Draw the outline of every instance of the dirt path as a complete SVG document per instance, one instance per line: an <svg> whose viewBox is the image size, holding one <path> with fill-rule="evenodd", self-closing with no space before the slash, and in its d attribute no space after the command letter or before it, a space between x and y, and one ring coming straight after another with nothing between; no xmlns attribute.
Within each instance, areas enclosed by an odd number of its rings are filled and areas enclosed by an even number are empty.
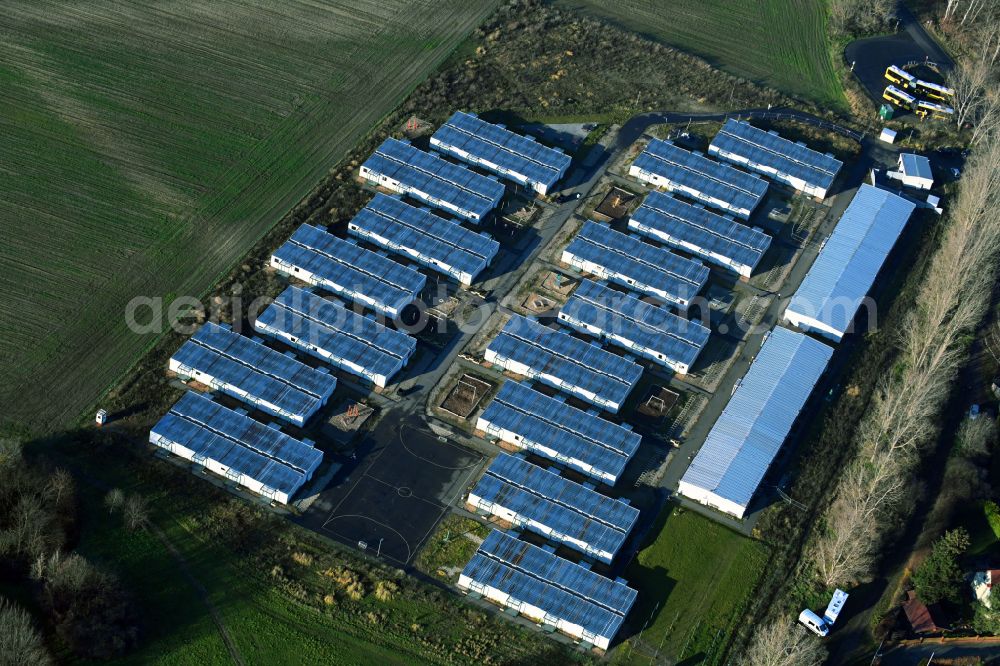
<svg viewBox="0 0 1000 666"><path fill-rule="evenodd" d="M234 663L240 666L246 665L218 610L210 600L207 590L193 574L185 557L169 539L162 529L152 523L147 522L146 526L159 540L176 561L182 574L209 612L219 632Z"/></svg>

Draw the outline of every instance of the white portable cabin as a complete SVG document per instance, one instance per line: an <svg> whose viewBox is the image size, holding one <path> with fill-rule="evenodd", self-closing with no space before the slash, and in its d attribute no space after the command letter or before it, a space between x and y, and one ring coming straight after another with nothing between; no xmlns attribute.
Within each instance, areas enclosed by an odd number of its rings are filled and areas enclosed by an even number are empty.
<svg viewBox="0 0 1000 666"><path fill-rule="evenodd" d="M888 171L886 175L890 178L900 181L903 185L922 190L930 190L934 184L933 173L929 159L924 156L907 153L900 153L896 171Z"/></svg>

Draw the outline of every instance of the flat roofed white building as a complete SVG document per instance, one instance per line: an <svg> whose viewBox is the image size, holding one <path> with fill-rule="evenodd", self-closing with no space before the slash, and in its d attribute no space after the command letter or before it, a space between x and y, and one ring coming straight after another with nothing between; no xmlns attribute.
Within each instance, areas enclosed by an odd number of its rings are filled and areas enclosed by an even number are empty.
<svg viewBox="0 0 1000 666"><path fill-rule="evenodd" d="M257 341L234 332L227 326L207 322L169 359L168 368L183 377L196 380L212 389L221 391L263 411L301 426L317 411L326 404L336 386L336 379L323 369L314 369L289 356L272 349Z"/></svg>
<svg viewBox="0 0 1000 666"><path fill-rule="evenodd" d="M504 186L496 180L476 173L466 168L415 148L407 142L389 138L360 166L359 173L361 177L374 184L414 198L459 217L475 222L483 221L500 202L505 191Z"/></svg>
<svg viewBox="0 0 1000 666"><path fill-rule="evenodd" d="M739 518L743 517L753 497L817 382L825 370L833 352L831 347L803 334L777 326L768 336L758 354L679 483L679 492L686 497Z"/></svg>
<svg viewBox="0 0 1000 666"><path fill-rule="evenodd" d="M629 175L653 186L673 191L747 220L766 194L767 182L753 175L695 153L682 149L667 141L653 139L630 166Z"/></svg>
<svg viewBox="0 0 1000 666"><path fill-rule="evenodd" d="M744 121L728 119L707 149L709 153L791 186L796 190L821 199L825 198L837 174L843 163L830 155L815 151L802 144L781 137L778 133L757 128Z"/></svg>
<svg viewBox="0 0 1000 666"><path fill-rule="evenodd" d="M786 308L783 318L801 329L814 332L839 342L849 330L860 307L867 296L881 268L915 208L915 204L892 193L864 183L850 203Z"/></svg>
<svg viewBox="0 0 1000 666"><path fill-rule="evenodd" d="M283 341L350 374L365 378L379 387L385 387L391 378L404 367L415 351L416 340L404 333L387 327L371 318L348 309L339 304L297 287L288 287L254 322L255 330Z"/></svg>
<svg viewBox="0 0 1000 666"><path fill-rule="evenodd" d="M296 439L234 410L227 408L196 392L188 391L150 431L150 443L235 483L255 493L287 505L293 496L311 477L323 459L323 453L308 442Z"/></svg>
<svg viewBox="0 0 1000 666"><path fill-rule="evenodd" d="M931 190L934 184L934 179L930 161L927 157L908 153L900 153L896 171L889 171L886 175L890 178L900 181L906 186L924 190Z"/></svg>
<svg viewBox="0 0 1000 666"><path fill-rule="evenodd" d="M606 651L636 599L638 593L623 582L606 578L578 564L570 562L546 550L494 529L461 573L457 585L459 589L479 594L491 601L551 627L573 638L587 642Z"/></svg>
<svg viewBox="0 0 1000 666"><path fill-rule="evenodd" d="M430 145L435 149L477 166L532 189L542 195L546 195L565 174L571 162L571 157L559 150L541 145L531 137L514 133L503 126L484 121L474 114L456 111L448 121L431 136Z"/></svg>
<svg viewBox="0 0 1000 666"><path fill-rule="evenodd" d="M645 242L639 237L621 233L604 224L587 221L559 257L562 262L583 272L618 284L635 291L646 294L685 310L708 280L710 270L699 262L682 257L667 250Z"/></svg>
<svg viewBox="0 0 1000 666"><path fill-rule="evenodd" d="M488 235L469 230L450 220L446 220L425 209L411 206L397 198L380 193L347 224L350 233L388 250L405 256L439 273L446 275L467 286L486 268L499 251L499 243Z"/></svg>
<svg viewBox="0 0 1000 666"><path fill-rule="evenodd" d="M749 278L770 245L771 239L766 233L710 211L700 206L681 201L668 194L653 191L649 193L643 203L629 219L628 228L657 241L693 254L714 264L735 272L742 277Z"/></svg>
<svg viewBox="0 0 1000 666"><path fill-rule="evenodd" d="M545 395L513 380L507 380L494 399L478 417L476 428L510 445L565 465L601 482L614 486L629 461L639 448L641 437L626 427L606 420L595 414L578 409L559 399Z"/></svg>
<svg viewBox="0 0 1000 666"><path fill-rule="evenodd" d="M709 329L696 322L689 321L665 309L610 289L590 280L583 280L568 302L559 310L559 320L582 332L595 336L670 369L679 374L687 374L710 337Z"/></svg>

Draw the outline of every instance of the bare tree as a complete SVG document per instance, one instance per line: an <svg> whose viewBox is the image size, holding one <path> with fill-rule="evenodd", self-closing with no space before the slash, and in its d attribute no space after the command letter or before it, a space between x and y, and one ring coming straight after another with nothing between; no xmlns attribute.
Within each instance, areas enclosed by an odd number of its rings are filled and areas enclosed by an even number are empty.
<svg viewBox="0 0 1000 666"><path fill-rule="evenodd" d="M905 500L915 464L939 427L939 413L947 399L952 384L966 356L965 340L986 314L997 275L997 258L1000 253L1000 217L994 212L1000 204L1000 185L994 176L1000 169L1000 141L994 133L971 157L941 243L925 275L913 309L898 340L899 354L892 371L883 377L858 430L858 456L848 464L833 494L833 501L823 517L824 529L814 538L811 553L818 577L827 585L846 584L863 578L870 573L878 551L899 516L905 513Z"/></svg>
<svg viewBox="0 0 1000 666"><path fill-rule="evenodd" d="M29 614L23 609L0 597L0 666L21 666L27 664L35 666L47 666L53 663L51 656L43 643L42 636L36 629Z"/></svg>
<svg viewBox="0 0 1000 666"><path fill-rule="evenodd" d="M137 494L131 494L125 501L123 507L123 518L126 528L131 531L135 531L145 526L148 518L148 513L145 501L143 497Z"/></svg>
<svg viewBox="0 0 1000 666"><path fill-rule="evenodd" d="M962 128L968 123L974 123L982 107L986 90L991 78L991 69L989 65L978 59L965 58L959 61L946 78L948 85L955 91L951 103L955 111L954 118L958 128Z"/></svg>
<svg viewBox="0 0 1000 666"><path fill-rule="evenodd" d="M750 646L739 662L743 666L819 666L824 663L827 657L827 651L818 637L810 635L806 629L788 617L783 617L757 630Z"/></svg>
<svg viewBox="0 0 1000 666"><path fill-rule="evenodd" d="M836 32L849 35L856 34L867 34L885 28L895 16L895 3L891 0L832 0L830 4L830 24Z"/></svg>
<svg viewBox="0 0 1000 666"><path fill-rule="evenodd" d="M73 496L75 485L73 478L65 469L57 468L51 475L46 485L45 492L52 500L57 508Z"/></svg>
<svg viewBox="0 0 1000 666"><path fill-rule="evenodd" d="M105 495L104 504L108 511L113 514L121 509L125 502L125 497L123 492L118 488L113 488Z"/></svg>

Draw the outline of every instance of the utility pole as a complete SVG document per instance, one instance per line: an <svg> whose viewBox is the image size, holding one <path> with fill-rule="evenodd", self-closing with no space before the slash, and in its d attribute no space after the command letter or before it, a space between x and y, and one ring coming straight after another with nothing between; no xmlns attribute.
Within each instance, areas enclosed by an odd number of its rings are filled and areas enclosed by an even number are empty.
<svg viewBox="0 0 1000 666"><path fill-rule="evenodd" d="M381 546L384 538L380 538L378 544L376 557L380 557Z"/></svg>

